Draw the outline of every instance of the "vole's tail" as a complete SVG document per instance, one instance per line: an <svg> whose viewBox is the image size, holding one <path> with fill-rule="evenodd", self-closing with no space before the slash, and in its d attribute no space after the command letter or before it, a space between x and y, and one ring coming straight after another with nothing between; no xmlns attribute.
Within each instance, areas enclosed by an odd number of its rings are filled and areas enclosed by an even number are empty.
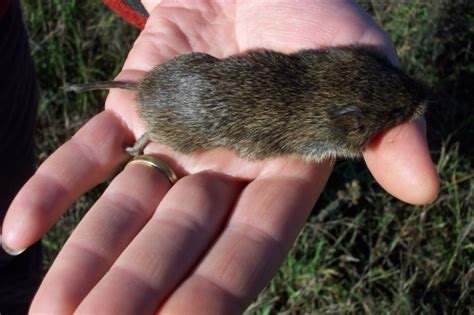
<svg viewBox="0 0 474 315"><path fill-rule="evenodd" d="M65 84L63 87L64 90L68 92L71 91L79 93L87 91L96 90L102 90L115 88L128 90L135 91L137 90L138 82L118 81L102 81L100 82L89 83L81 84Z"/></svg>

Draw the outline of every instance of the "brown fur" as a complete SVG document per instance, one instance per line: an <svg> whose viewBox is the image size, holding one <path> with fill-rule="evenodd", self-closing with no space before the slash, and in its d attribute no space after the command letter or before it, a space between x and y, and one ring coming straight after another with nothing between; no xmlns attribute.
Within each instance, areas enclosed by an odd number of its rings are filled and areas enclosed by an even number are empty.
<svg viewBox="0 0 474 315"><path fill-rule="evenodd" d="M146 126L151 140L167 145L179 152L191 153L201 149L224 147L231 149L243 158L256 159L287 155L318 161L327 157L355 157L372 137L382 130L423 115L426 104L426 93L422 85L407 76L371 47L361 45L317 50L306 50L288 55L270 51L252 52L244 56L236 56L221 60L202 53L193 53L180 56L155 68L136 85L120 82L90 83L85 89L100 88L128 88L137 92L138 111Z"/></svg>

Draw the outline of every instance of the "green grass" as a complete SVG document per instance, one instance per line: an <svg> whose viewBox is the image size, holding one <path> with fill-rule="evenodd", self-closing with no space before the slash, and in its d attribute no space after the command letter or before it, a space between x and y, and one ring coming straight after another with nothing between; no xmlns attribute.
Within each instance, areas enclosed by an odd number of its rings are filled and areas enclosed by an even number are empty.
<svg viewBox="0 0 474 315"><path fill-rule="evenodd" d="M473 164L474 114L472 110L474 67L474 52L471 38L474 31L473 5L468 1L429 1L415 0L411 1L361 1L366 8L389 33L396 45L404 70L432 85L437 101L427 114L429 143L442 180L441 194L433 204L421 207L407 205L386 194L374 180L361 162L343 161L339 162L311 217L277 275L248 310L248 314L473 314L474 260L474 179ZM96 1L87 2L59 0L24 1L25 17L30 33L32 51L42 89L37 137L39 161L43 160L78 129L85 121L102 108L104 94L66 94L59 88L66 82L85 82L111 78L120 68L137 32ZM44 239L46 269L52 261L74 227L103 189L104 184L80 199Z"/></svg>

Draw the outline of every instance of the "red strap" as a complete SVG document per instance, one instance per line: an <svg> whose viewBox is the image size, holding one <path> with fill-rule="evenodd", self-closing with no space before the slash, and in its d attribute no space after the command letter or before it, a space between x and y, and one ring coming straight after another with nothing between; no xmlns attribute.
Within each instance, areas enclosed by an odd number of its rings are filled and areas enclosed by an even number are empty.
<svg viewBox="0 0 474 315"><path fill-rule="evenodd" d="M144 28L147 18L134 10L126 4L124 0L103 0L104 3L109 7L118 15L128 22L140 29Z"/></svg>

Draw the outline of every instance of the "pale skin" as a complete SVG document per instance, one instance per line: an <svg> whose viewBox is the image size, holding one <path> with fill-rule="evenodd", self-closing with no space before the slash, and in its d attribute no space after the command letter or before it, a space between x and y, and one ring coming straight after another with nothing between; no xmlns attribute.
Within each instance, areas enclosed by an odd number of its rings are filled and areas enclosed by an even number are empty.
<svg viewBox="0 0 474 315"><path fill-rule="evenodd" d="M45 278L31 306L31 313L55 313L145 314L156 312L174 314L230 314L242 312L270 280L303 226L331 171L333 160L317 164L286 158L271 159L259 162L248 162L223 149L210 150L185 157L157 144L150 144L145 151L166 161L181 178L173 187L160 171L137 164L128 166L114 178L108 188L83 219L64 246ZM299 49L362 43L376 45L396 64L396 55L388 37L354 1L161 1L143 1L151 16L132 49L117 79L136 81L155 66L181 54L196 51L224 57L259 48L291 52ZM51 227L77 197L109 177L128 157L123 148L145 131L135 112L133 92L112 89L106 103L106 109L92 119L45 161L16 197L7 214L2 230L2 236L7 245L16 249L28 247L36 241ZM412 122L395 127L378 136L363 153L367 166L380 185L397 198L413 204L424 204L435 200L439 190L439 181L428 151L423 124Z"/></svg>

